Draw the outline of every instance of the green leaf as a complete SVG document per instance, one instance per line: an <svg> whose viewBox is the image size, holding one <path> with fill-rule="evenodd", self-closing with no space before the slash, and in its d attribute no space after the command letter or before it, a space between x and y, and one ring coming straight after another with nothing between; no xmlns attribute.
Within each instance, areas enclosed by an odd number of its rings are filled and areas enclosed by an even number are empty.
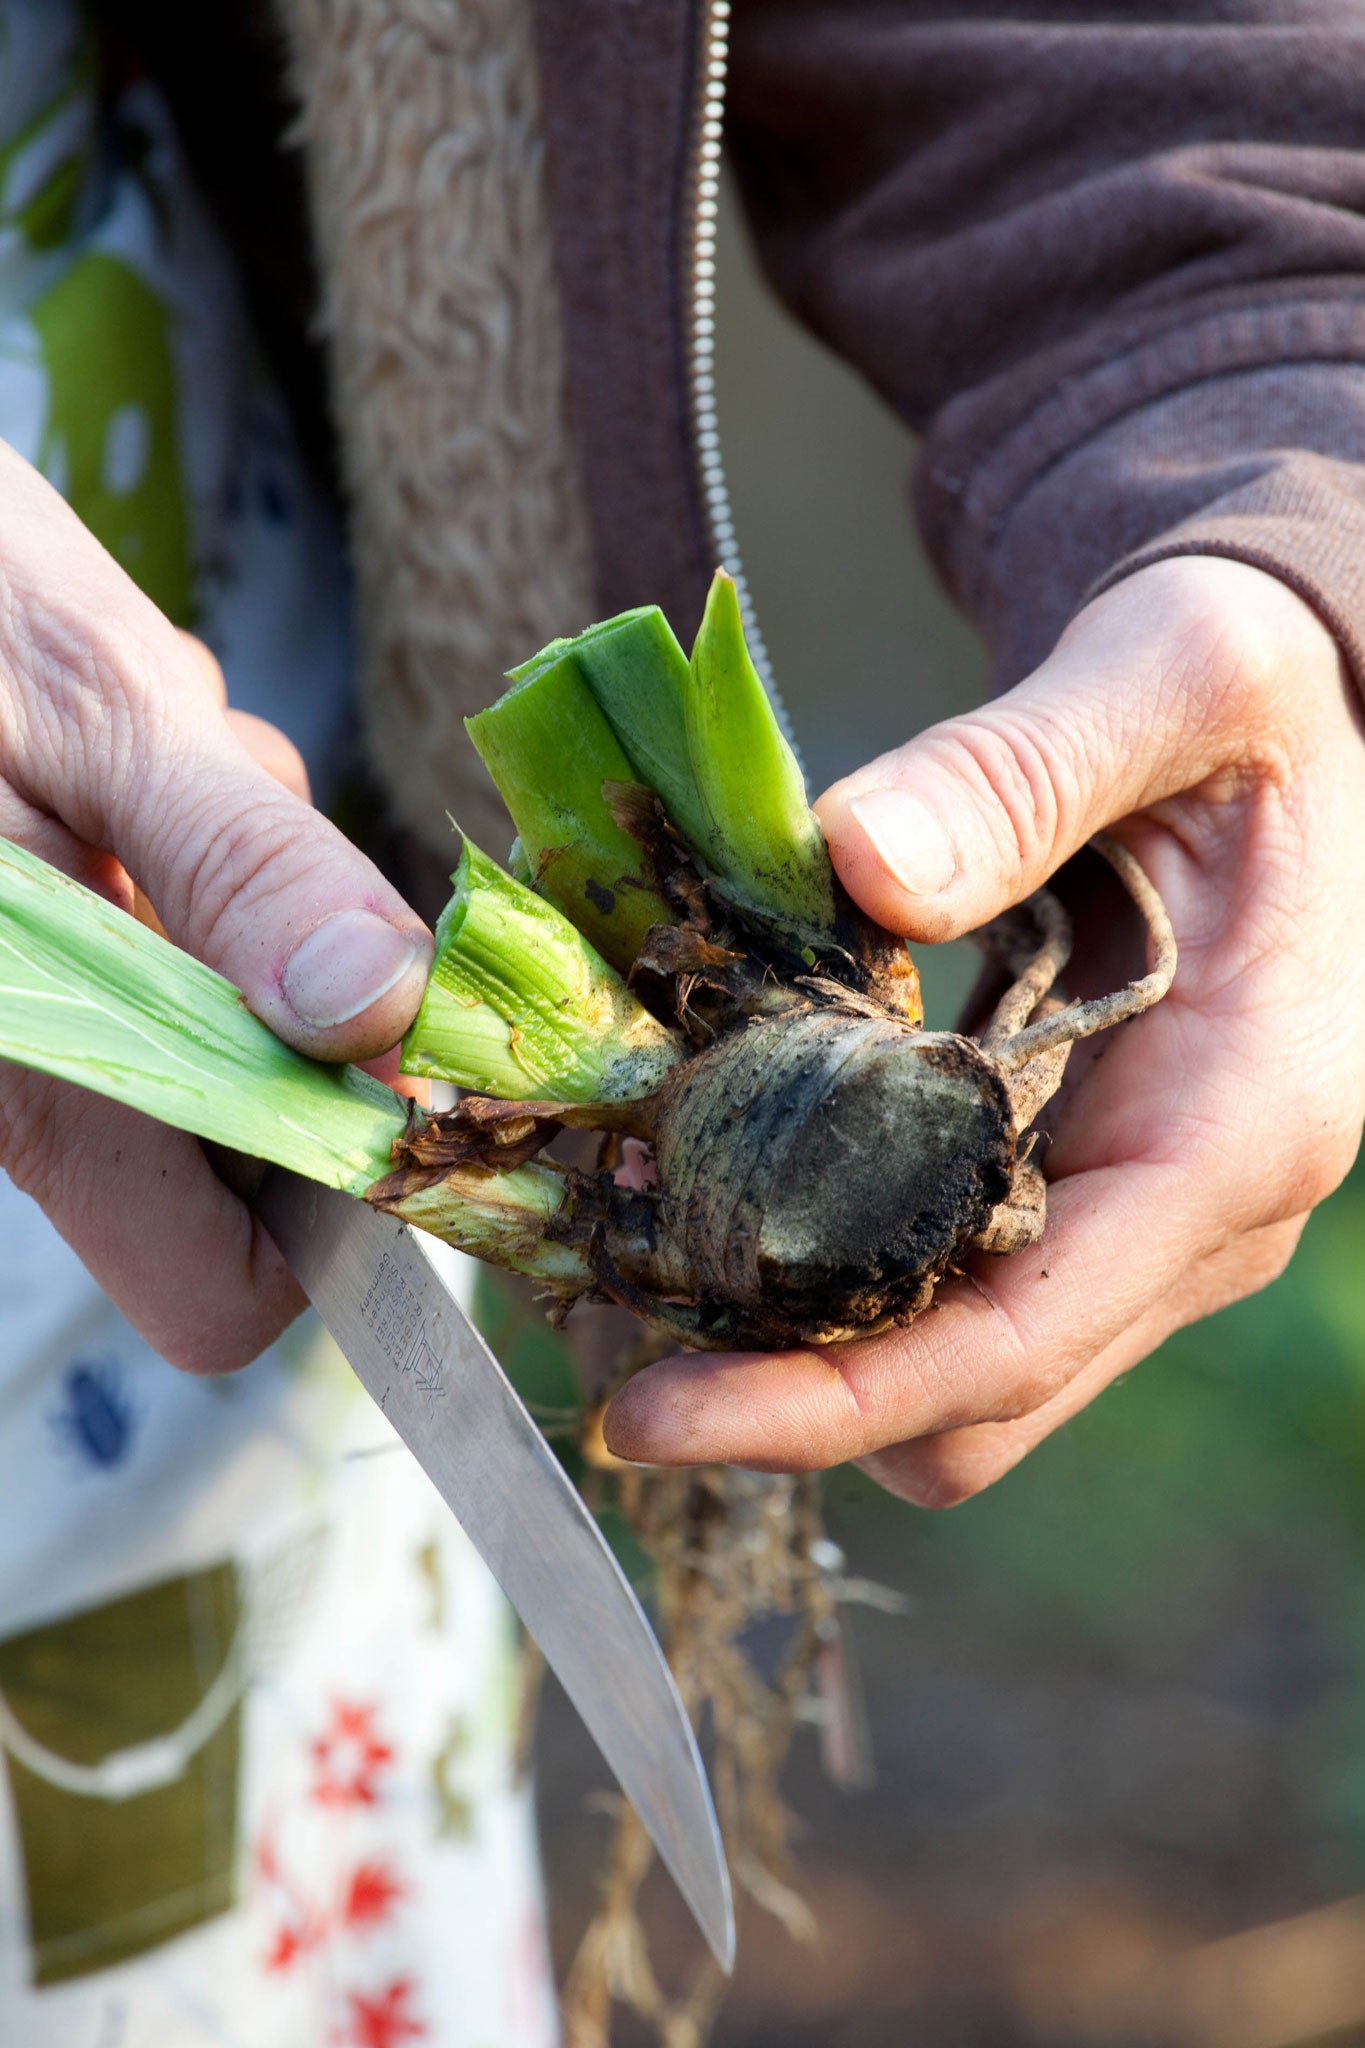
<svg viewBox="0 0 1365 2048"><path fill-rule="evenodd" d="M515 822L525 878L541 896L558 907L606 960L623 971L632 964L647 930L655 922L674 922L674 914L656 889L641 847L616 821L603 795L603 784L635 780L633 769L583 678L571 643L557 642L513 674L513 686L489 708L466 720L466 728Z"/></svg>
<svg viewBox="0 0 1365 2048"><path fill-rule="evenodd" d="M780 728L766 692L747 651L736 587L728 574L716 572L690 662L690 683L684 705L689 761L708 824L704 856L736 901L816 936L832 931L835 915L832 867L819 825L809 807L802 772Z"/></svg>
<svg viewBox="0 0 1365 2048"><path fill-rule="evenodd" d="M403 1041L403 1071L438 1078L506 1099L541 1097L577 1102L636 1099L652 1092L682 1055L674 1036L645 1010L612 968L554 905L513 879L466 839L451 898L438 921L432 972L418 1014Z"/></svg>
<svg viewBox="0 0 1365 2048"><path fill-rule="evenodd" d="M689 675L687 658L658 606L634 610L590 628L572 646L573 655L595 700L629 763L628 774L618 779L638 781L657 792L670 819L704 860L708 859L705 816L688 757L684 707Z"/></svg>
<svg viewBox="0 0 1365 2048"><path fill-rule="evenodd" d="M17 845L0 839L0 1058L82 1086L199 1136L358 1195L388 1170L391 1142L404 1127L405 1109L393 1092L355 1068L324 1065L293 1051L247 1010L242 994L218 974Z"/></svg>
<svg viewBox="0 0 1365 2048"><path fill-rule="evenodd" d="M598 825L555 820L552 805L565 801L575 817L587 821L603 780L635 780L653 790L704 869L736 904L784 926L800 945L829 938L836 918L833 875L823 837L807 802L804 779L746 649L735 585L723 571L717 572L690 663L658 607L641 607L590 627L573 640L557 640L513 673L514 689L467 725L526 839L523 814L539 813L531 839L547 848L558 830L566 850L536 860L536 888L557 902L620 968L629 965L619 946L611 952L581 912L582 873L592 852L594 889L602 881Z"/></svg>

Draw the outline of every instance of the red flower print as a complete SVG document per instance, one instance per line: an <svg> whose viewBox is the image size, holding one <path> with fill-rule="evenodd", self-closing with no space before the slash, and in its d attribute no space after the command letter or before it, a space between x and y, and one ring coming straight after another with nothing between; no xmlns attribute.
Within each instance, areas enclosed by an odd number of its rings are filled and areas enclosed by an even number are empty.
<svg viewBox="0 0 1365 2048"><path fill-rule="evenodd" d="M375 1777L380 1767L393 1759L392 1748L378 1738L374 1726L374 1707L337 1700L332 1703L332 1718L328 1730L311 1744L315 1770L311 1797L323 1805L377 1804Z"/></svg>
<svg viewBox="0 0 1365 2048"><path fill-rule="evenodd" d="M276 1933L274 1942L263 1961L266 1972L284 1972L290 1969L298 1958L321 1941L325 1933L325 1924L318 1916L310 1916L296 1924L282 1923Z"/></svg>
<svg viewBox="0 0 1365 2048"><path fill-rule="evenodd" d="M350 2008L348 2042L355 2044L355 2048L397 2048L401 2042L428 2036L428 2028L407 2009L414 1988L412 1979L401 1978L393 1981L379 1997L373 2000L356 1993L347 1993Z"/></svg>
<svg viewBox="0 0 1365 2048"><path fill-rule="evenodd" d="M340 1912L342 1923L352 1929L378 1924L391 1919L393 1905L405 1895L405 1888L382 1861L362 1862L356 1867L344 1891Z"/></svg>

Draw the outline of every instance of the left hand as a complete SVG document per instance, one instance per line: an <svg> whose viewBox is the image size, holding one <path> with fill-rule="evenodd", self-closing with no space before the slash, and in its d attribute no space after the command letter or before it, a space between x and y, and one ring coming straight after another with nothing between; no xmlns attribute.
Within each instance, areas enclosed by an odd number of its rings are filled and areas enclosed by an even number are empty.
<svg viewBox="0 0 1365 2048"><path fill-rule="evenodd" d="M1082 610L1035 674L981 711L945 722L834 786L817 806L838 873L857 902L891 930L932 943L967 933L1038 887L1098 829L1112 830L1134 851L1166 900L1181 951L1174 990L1156 1010L1078 1047L1050 1124L1048 1225L1040 1244L941 1284L934 1308L909 1328L820 1350L669 1358L631 1379L607 1411L606 1441L623 1458L663 1464L723 1462L770 1470L810 1470L857 1458L889 1489L923 1505L952 1505L988 1485L1174 1330L1262 1287L1284 1268L1308 1214L1349 1170L1365 1113L1365 756L1358 707L1331 634L1308 605L1268 573L1228 560L1185 557L1143 569Z"/></svg>

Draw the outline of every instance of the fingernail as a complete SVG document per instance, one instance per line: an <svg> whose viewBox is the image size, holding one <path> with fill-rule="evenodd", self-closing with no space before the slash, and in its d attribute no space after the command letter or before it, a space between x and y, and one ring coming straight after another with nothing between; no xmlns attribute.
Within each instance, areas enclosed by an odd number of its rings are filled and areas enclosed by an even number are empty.
<svg viewBox="0 0 1365 2048"><path fill-rule="evenodd" d="M874 788L850 800L849 807L874 851L894 881L910 895L924 899L941 893L954 879L958 865L955 849L937 818L921 800L892 788Z"/></svg>
<svg viewBox="0 0 1365 2048"><path fill-rule="evenodd" d="M284 968L281 983L284 995L299 1019L315 1029L327 1029L355 1018L394 987L413 965L419 950L411 938L374 913L348 909L331 916L299 944Z"/></svg>

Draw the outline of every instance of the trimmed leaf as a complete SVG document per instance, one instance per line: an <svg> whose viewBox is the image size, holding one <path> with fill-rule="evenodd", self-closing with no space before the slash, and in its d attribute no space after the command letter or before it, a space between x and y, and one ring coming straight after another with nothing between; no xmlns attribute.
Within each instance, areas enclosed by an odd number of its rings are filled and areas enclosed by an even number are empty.
<svg viewBox="0 0 1365 2048"><path fill-rule="evenodd" d="M833 873L823 835L807 800L804 778L747 651L736 589L730 576L717 571L691 658L685 717L689 761L710 829L705 858L738 902L819 937L833 930L835 912Z"/></svg>
<svg viewBox="0 0 1365 2048"><path fill-rule="evenodd" d="M466 839L451 898L438 922L432 971L420 1010L403 1042L403 1071L438 1078L503 1098L545 1097L574 1102L635 1099L651 1093L682 1055L676 1039L635 998L618 975L554 905L516 881Z"/></svg>
<svg viewBox="0 0 1365 2048"><path fill-rule="evenodd" d="M514 674L513 686L491 707L466 720L466 729L513 817L527 880L565 915L612 966L629 968L650 925L673 920L673 913L654 887L641 847L617 823L603 796L603 784L632 781L633 770L584 680L571 643L557 643Z"/></svg>
<svg viewBox="0 0 1365 2048"><path fill-rule="evenodd" d="M316 1063L284 1044L250 1012L233 984L24 849L0 839L0 1057L80 1085L212 1142L285 1166L319 1182L358 1194L388 1170L391 1142L404 1128L405 1108L393 1092L357 1069Z"/></svg>

